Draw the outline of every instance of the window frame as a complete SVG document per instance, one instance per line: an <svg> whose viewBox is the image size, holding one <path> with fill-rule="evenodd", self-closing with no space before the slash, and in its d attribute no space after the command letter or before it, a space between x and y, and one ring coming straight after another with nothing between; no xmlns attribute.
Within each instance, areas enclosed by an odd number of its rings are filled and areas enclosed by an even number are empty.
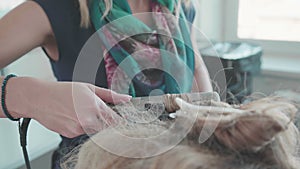
<svg viewBox="0 0 300 169"><path fill-rule="evenodd" d="M223 3L224 13L223 17L224 23L223 33L225 42L226 41L230 41L245 42L254 43L259 45L262 46L266 55L283 56L296 57L300 57L300 42L287 41L269 40L246 39L239 38L237 30L238 30L238 20L239 4L239 0L225 0Z"/></svg>

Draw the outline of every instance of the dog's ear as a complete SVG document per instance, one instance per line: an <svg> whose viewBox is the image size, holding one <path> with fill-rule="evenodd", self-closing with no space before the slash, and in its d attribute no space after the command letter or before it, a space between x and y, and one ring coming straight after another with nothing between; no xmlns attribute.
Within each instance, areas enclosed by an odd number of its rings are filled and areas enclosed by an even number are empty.
<svg viewBox="0 0 300 169"><path fill-rule="evenodd" d="M299 144L299 132L295 125L292 122L292 118L295 110L291 104L279 104L275 103L266 106L264 103L262 107L256 106L257 110L247 112L246 110L240 115L234 115L222 116L219 121L215 117L213 118L198 116L194 125L188 134L186 138L194 143L201 143L199 140L201 134L207 130L207 126L215 128L213 135L207 143L207 145L217 147L217 152L226 152L226 148L234 152L239 153L239 152L244 153L244 152L254 154L257 158L261 157L262 163L270 165L280 166L280 168L289 169L299 168L300 163L297 159L299 156L299 152L296 152ZM279 107L273 106L278 105Z"/></svg>
<svg viewBox="0 0 300 169"><path fill-rule="evenodd" d="M216 140L220 144L229 149L236 151L240 151L255 152L261 149L273 140L275 136L279 133L283 131L287 128L288 123L283 123L277 120L272 117L265 115L253 114L249 113L241 116L237 116L232 118L226 118L226 117L218 119L216 118L206 118L198 117L190 131L187 136L187 139L194 142L199 142L199 136L211 131L211 138Z"/></svg>
<svg viewBox="0 0 300 169"><path fill-rule="evenodd" d="M263 148L271 142L277 134L286 130L291 122L296 111L295 107L287 102L284 102L280 100L264 98L240 107L240 109L236 109L225 106L222 108L213 106L209 108L193 105L183 102L181 108L187 111L202 111L198 115L194 125L188 135L187 139L194 141L199 141L199 136L207 131L212 131L211 134L214 134L219 143L232 150L237 151L242 151L255 152ZM203 110L208 112L203 115ZM189 112L190 115L193 112Z"/></svg>
<svg viewBox="0 0 300 169"><path fill-rule="evenodd" d="M255 152L261 149L265 146L269 144L279 132L281 132L285 130L288 124L283 124L279 121L269 116L265 115L258 115L260 114L253 115L249 114L249 115L242 116L235 119L228 126L224 125L218 127L214 133L219 142L228 148L236 151L240 151Z"/></svg>

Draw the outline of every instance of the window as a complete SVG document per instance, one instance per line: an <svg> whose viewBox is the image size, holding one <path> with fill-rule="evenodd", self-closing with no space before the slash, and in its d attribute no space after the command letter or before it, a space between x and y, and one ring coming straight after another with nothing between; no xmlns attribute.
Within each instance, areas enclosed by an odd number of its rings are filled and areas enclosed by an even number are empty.
<svg viewBox="0 0 300 169"><path fill-rule="evenodd" d="M4 0L0 1L0 18L5 15L8 11L15 7L24 1L25 0Z"/></svg>
<svg viewBox="0 0 300 169"><path fill-rule="evenodd" d="M245 39L275 40L280 41L300 41L300 10L297 9L300 7L300 0L240 0L239 5L238 27L238 31L237 33L239 38Z"/></svg>
<svg viewBox="0 0 300 169"><path fill-rule="evenodd" d="M286 57L288 56L300 58L300 11L297 9L300 5L300 0L227 0L223 2L223 10L224 10L222 18L224 27L222 32L224 41L243 41L255 43L260 45L263 47L265 55L271 56Z"/></svg>

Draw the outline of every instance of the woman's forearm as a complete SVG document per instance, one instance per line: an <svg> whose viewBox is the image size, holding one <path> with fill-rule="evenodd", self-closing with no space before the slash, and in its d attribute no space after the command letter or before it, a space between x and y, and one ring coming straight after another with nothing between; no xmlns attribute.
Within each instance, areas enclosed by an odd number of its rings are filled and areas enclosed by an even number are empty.
<svg viewBox="0 0 300 169"><path fill-rule="evenodd" d="M0 113L0 118L5 118L6 117L2 108L2 106L1 104ZM1 76L0 79L0 84L3 84L4 77ZM15 118L17 118L15 114L13 112L9 111L10 114ZM2 86L0 89L0 93L2 93ZM5 99L5 103L4 104L6 104L7 99ZM6 97L8 95L6 92ZM7 90L6 88L6 90L5 93ZM2 101L2 96L1 99ZM2 104L4 103L0 103Z"/></svg>
<svg viewBox="0 0 300 169"><path fill-rule="evenodd" d="M213 90L209 74L206 66L202 58L197 45L194 34L194 30L192 28L191 33L192 47L193 47L195 55L195 64L194 77L194 81L192 91L195 92L209 92L213 91Z"/></svg>
<svg viewBox="0 0 300 169"><path fill-rule="evenodd" d="M132 98L127 95L121 95L107 89L97 87L87 83L67 82L51 82L29 77L16 77L9 80L6 86L6 95L5 102L9 113L15 118L32 118L39 122L47 128L67 137L74 137L86 133L92 133L102 130L103 126L116 124L120 118L117 114L106 105L105 102L114 104L122 102L127 102ZM0 118L6 117L5 116L1 107L0 112ZM1 85L4 78L0 78Z"/></svg>
<svg viewBox="0 0 300 169"><path fill-rule="evenodd" d="M200 56L196 54L195 57L195 64L194 79L194 83L192 91L197 92L209 92L213 91L212 85L211 84L210 77L205 64L203 60Z"/></svg>
<svg viewBox="0 0 300 169"><path fill-rule="evenodd" d="M15 77L10 79L9 80L5 88L5 104L10 115L15 118L28 117L29 117L28 113L27 115L23 113L26 110L21 110L23 109L19 106L26 104L26 100L23 93L20 91L23 90L26 85L31 78L27 77ZM4 118L6 117L1 106L0 111L0 118ZM0 84L4 83L3 82L4 77L0 77ZM2 92L2 87L0 90L1 94ZM22 87L23 85L23 89Z"/></svg>
<svg viewBox="0 0 300 169"><path fill-rule="evenodd" d="M12 10L10 12L0 19L0 70L6 66L21 57L28 52L35 48L40 46L44 44L52 33L51 27L47 17L43 10L36 2L32 1L26 1L20 5Z"/></svg>

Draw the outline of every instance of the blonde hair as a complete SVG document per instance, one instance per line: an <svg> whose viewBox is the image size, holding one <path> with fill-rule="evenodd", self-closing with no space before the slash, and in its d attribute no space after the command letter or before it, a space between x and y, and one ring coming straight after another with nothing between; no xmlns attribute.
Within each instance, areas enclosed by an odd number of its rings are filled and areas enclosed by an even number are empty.
<svg viewBox="0 0 300 169"><path fill-rule="evenodd" d="M90 22L90 17L88 5L89 1L88 3L89 0L78 0L79 2L81 17L81 27L87 28L88 26L89 28ZM104 1L106 8L106 9L103 16L104 18L107 15L112 7L112 1L114 0L104 0ZM191 1L192 0L183 0L183 1L187 7L188 6L189 6ZM181 2L181 0L178 1Z"/></svg>

